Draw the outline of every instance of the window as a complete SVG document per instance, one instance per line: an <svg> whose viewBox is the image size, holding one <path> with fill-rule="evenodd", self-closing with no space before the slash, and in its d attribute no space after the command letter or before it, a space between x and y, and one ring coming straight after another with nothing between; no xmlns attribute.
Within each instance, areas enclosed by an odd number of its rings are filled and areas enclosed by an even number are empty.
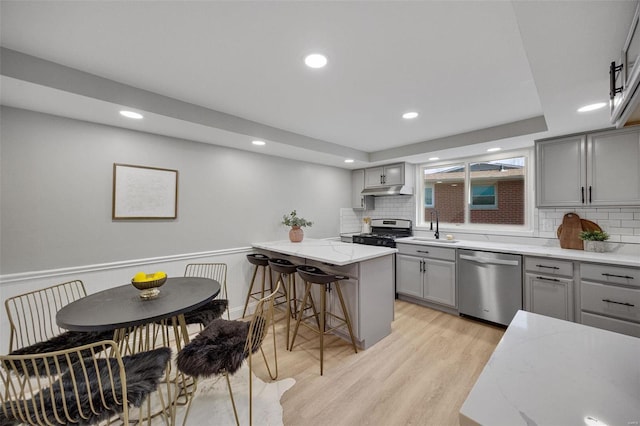
<svg viewBox="0 0 640 426"><path fill-rule="evenodd" d="M529 153L518 152L519 156L504 156L480 157L450 164L432 165L424 165L419 168L420 172L423 199L421 203L422 207L416 222L417 226L429 226L431 214L434 210L438 211L441 224L453 224L471 229L485 229L493 226L508 230L526 230L527 170L526 164Z"/></svg>
<svg viewBox="0 0 640 426"><path fill-rule="evenodd" d="M496 197L496 185L492 184L476 184L472 183L471 188L471 209L493 209L497 208Z"/></svg>
<svg viewBox="0 0 640 426"><path fill-rule="evenodd" d="M424 207L429 207L433 208L434 204L433 197L433 186L425 186L424 199Z"/></svg>

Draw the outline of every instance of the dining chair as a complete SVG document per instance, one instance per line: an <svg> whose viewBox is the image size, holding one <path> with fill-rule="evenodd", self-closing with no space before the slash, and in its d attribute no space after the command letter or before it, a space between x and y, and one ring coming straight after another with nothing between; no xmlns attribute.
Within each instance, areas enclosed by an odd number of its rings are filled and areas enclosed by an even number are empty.
<svg viewBox="0 0 640 426"><path fill-rule="evenodd" d="M259 300L250 322L236 320L232 321L221 319L217 319L212 322L178 353L177 366L181 372L198 378L205 377L223 375L226 380L233 409L236 423L240 424L229 376L239 370L246 359L249 369L249 424L252 424L253 414L252 406L253 380L252 376L253 362L253 354L260 350L269 375L272 380L276 379L278 375L274 312L274 300L282 283L278 282L276 289L269 295ZM262 347L271 327L273 339L273 359L274 371L272 372L270 362ZM185 424L192 400L190 400L184 419Z"/></svg>
<svg viewBox="0 0 640 426"><path fill-rule="evenodd" d="M55 317L58 310L70 303L86 296L85 286L81 280L74 280L11 297L5 300L5 307L10 327L9 350L11 355L19 355L45 353L68 349L104 340L113 339L115 331L111 330L89 332L67 331L59 327L56 323ZM40 373L40 365L30 364L20 373L32 376Z"/></svg>
<svg viewBox="0 0 640 426"><path fill-rule="evenodd" d="M221 288L220 292L216 298L210 303L194 311L185 314L185 320L187 324L194 323L200 323L204 327L214 319L219 318L224 311L227 310L227 319L230 319L230 313L228 309L226 276L227 278L227 267L226 263L194 263L186 265L184 277L198 277L207 278L215 280L220 284Z"/></svg>
<svg viewBox="0 0 640 426"><path fill-rule="evenodd" d="M149 394L156 390L171 357L171 349L165 347L129 356L122 357L115 342L110 340L59 351L41 354L0 356L0 379L4 388L0 395L0 425L26 424L30 425L59 424L111 424L120 420L126 426L129 422L129 406L140 407ZM30 364L46 365L46 374L29 380L14 372L28 369Z"/></svg>

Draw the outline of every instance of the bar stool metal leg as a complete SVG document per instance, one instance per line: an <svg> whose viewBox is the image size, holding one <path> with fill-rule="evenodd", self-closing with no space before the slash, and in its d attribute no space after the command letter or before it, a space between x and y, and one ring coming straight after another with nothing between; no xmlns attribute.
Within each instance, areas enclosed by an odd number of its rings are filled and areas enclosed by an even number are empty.
<svg viewBox="0 0 640 426"><path fill-rule="evenodd" d="M266 276L269 275L270 281L270 287L273 292L273 280L269 264L269 259L267 256L257 253L247 255L247 260L255 266L245 303L242 315L243 319L246 315L250 299L252 298L258 301L265 297L265 284ZM262 268L262 272L261 287L259 291L254 291L255 279L259 268ZM256 297L259 293L260 297Z"/></svg>

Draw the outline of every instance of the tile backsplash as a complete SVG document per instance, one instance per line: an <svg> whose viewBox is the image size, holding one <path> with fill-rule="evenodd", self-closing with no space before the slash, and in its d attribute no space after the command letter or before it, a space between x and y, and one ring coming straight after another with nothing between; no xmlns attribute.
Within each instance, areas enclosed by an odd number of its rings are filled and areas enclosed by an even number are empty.
<svg viewBox="0 0 640 426"><path fill-rule="evenodd" d="M615 242L640 244L640 208L580 208L576 209L564 208L559 208L555 209L538 209L537 234L538 237L549 238L556 238L556 231L558 227L562 223L564 215L569 212L574 212L583 219L587 219L596 223L606 232L610 235L610 241Z"/></svg>
<svg viewBox="0 0 640 426"><path fill-rule="evenodd" d="M415 207L414 196L387 196L375 198L375 209L371 210L356 210L349 208L342 208L340 211L341 218L340 222L341 226L340 233L353 233L360 232L364 217L369 217L373 219L406 219L414 221L415 213Z"/></svg>
<svg viewBox="0 0 640 426"><path fill-rule="evenodd" d="M581 218L590 220L598 224L606 232L610 235L610 242L640 244L640 208L620 207L622 208L570 208L538 209L535 215L534 226L534 237L557 240L556 231L566 213L571 212L578 214ZM357 233L361 231L363 217L378 218L393 218L415 220L415 196L387 196L375 198L375 210L354 210L350 208L343 208L340 212L341 233Z"/></svg>

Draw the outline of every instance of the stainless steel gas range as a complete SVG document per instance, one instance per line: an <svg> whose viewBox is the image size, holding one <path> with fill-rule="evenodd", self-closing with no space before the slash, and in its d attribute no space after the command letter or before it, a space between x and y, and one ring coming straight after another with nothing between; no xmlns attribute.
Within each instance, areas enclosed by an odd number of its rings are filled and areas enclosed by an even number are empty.
<svg viewBox="0 0 640 426"><path fill-rule="evenodd" d="M371 224L371 233L365 234L354 235L352 239L353 243L360 244L396 248L396 238L407 237L412 236L412 224L411 220L401 219L372 219Z"/></svg>

